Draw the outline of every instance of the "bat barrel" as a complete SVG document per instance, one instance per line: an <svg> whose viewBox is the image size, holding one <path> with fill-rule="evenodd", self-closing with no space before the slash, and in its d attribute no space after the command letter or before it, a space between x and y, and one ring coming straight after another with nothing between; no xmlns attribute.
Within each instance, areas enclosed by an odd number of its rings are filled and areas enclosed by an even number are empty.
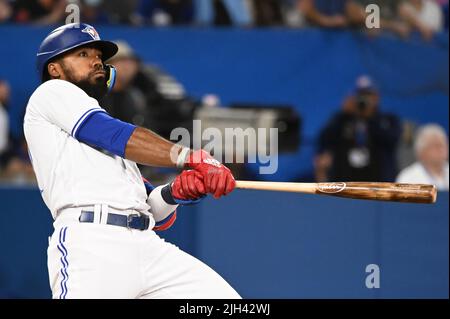
<svg viewBox="0 0 450 319"><path fill-rule="evenodd" d="M435 185L421 184L382 183L380 182L341 182L339 183L319 183L316 192L318 194L326 194L334 196L361 199L388 201L418 203L433 203L436 201L437 193Z"/></svg>
<svg viewBox="0 0 450 319"><path fill-rule="evenodd" d="M315 194L326 195L349 198L358 199L404 202L415 203L433 203L436 201L437 193L435 185L419 184L407 184L395 183L373 182L343 182L321 183L301 183L279 182L243 181L236 181L236 188L273 191L293 192Z"/></svg>

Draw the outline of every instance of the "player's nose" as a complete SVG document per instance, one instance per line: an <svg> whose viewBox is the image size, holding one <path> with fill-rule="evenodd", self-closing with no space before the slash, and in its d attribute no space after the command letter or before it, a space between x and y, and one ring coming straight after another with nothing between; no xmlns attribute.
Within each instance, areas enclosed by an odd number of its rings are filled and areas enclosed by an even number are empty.
<svg viewBox="0 0 450 319"><path fill-rule="evenodd" d="M103 62L99 57L95 57L93 60L93 66L95 70L99 70L103 68Z"/></svg>

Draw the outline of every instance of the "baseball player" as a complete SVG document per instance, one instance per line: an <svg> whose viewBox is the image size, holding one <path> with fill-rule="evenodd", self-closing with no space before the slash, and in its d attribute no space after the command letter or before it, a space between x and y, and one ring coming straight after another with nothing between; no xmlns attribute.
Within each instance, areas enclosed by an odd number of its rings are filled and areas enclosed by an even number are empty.
<svg viewBox="0 0 450 319"><path fill-rule="evenodd" d="M177 205L196 204L209 193L218 198L231 192L235 186L234 178L228 169L203 150L194 151L174 144L146 129L123 122L109 116L97 102L114 84L115 68L103 63L117 52L117 46L111 42L101 40L96 30L88 24L68 24L54 30L43 40L37 54L37 68L42 82L29 99L24 120L24 131L41 194L54 219L54 232L49 241L48 254L48 272L53 298L240 298L237 292L221 277L208 266L160 238L154 231L167 229L175 222ZM135 163L148 165L186 168L172 183L155 187L143 179Z"/></svg>

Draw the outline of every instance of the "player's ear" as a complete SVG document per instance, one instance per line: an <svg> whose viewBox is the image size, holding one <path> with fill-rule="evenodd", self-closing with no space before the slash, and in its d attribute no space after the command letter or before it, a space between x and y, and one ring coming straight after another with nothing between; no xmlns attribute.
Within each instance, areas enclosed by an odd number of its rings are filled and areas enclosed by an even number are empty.
<svg viewBox="0 0 450 319"><path fill-rule="evenodd" d="M50 76L50 78L54 78L59 79L61 76L61 70L62 72L60 65L56 62L50 62L47 66L47 71Z"/></svg>

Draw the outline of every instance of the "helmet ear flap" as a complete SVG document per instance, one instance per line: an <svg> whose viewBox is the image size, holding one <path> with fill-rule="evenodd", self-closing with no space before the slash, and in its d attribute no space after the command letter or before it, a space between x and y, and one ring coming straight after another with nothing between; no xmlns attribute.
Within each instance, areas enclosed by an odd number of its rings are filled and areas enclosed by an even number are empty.
<svg viewBox="0 0 450 319"><path fill-rule="evenodd" d="M107 93L109 93L113 88L115 83L116 77L116 70L114 66L109 64L105 64L104 68L106 73L106 79Z"/></svg>

